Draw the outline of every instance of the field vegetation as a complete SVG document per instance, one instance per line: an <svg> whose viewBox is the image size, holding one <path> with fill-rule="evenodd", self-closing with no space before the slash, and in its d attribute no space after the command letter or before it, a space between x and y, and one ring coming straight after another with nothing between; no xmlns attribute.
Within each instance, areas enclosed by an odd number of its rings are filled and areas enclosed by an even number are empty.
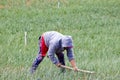
<svg viewBox="0 0 120 80"><path fill-rule="evenodd" d="M120 0L57 0L4 0L0 0L0 80L36 80L39 78L42 80L120 80ZM73 37L75 58L77 63L78 68L87 70L94 71L97 73L95 74L87 74L80 72L75 72L70 70L66 70L66 73L60 73L59 68L52 64L50 60L46 57L42 63L39 66L35 74L31 75L29 72L30 67L38 52L38 38L43 32L47 31L51 31L52 30L57 31L67 35L71 35ZM24 34L26 30L27 34L27 45L25 45L24 38ZM65 58L67 66L71 66L70 65L66 56ZM58 1L60 1L60 5L58 7Z"/></svg>

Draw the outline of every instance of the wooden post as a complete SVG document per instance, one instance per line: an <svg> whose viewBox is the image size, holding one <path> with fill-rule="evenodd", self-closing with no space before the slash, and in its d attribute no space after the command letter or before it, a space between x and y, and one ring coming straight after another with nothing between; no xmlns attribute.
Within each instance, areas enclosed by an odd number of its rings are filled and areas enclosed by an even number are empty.
<svg viewBox="0 0 120 80"><path fill-rule="evenodd" d="M60 6L60 0L58 0L58 9Z"/></svg>
<svg viewBox="0 0 120 80"><path fill-rule="evenodd" d="M24 34L26 35L24 37L25 41L25 45L27 45L27 33L26 30Z"/></svg>

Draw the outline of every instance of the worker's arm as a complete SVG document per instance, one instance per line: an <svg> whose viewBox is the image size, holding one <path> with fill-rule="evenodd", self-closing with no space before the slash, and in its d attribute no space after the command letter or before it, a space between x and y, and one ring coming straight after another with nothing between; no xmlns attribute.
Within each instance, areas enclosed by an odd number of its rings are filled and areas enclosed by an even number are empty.
<svg viewBox="0 0 120 80"><path fill-rule="evenodd" d="M59 66L60 65L58 60L55 56L55 46L53 45L49 45L48 54L49 57L53 64L56 64L54 65Z"/></svg>
<svg viewBox="0 0 120 80"><path fill-rule="evenodd" d="M73 58L70 62L72 67L73 67L74 71L78 71L78 67L77 69L76 63L74 59Z"/></svg>
<svg viewBox="0 0 120 80"><path fill-rule="evenodd" d="M74 57L73 48L69 48L65 50L67 50L67 55L69 60L71 64L71 65L75 71L78 71L78 69L76 65L76 63Z"/></svg>

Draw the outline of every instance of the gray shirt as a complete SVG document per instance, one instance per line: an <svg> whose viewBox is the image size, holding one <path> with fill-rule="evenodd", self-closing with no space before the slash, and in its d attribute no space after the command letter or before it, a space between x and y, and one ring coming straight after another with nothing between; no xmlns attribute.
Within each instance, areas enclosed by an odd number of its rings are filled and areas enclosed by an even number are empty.
<svg viewBox="0 0 120 80"><path fill-rule="evenodd" d="M55 53L61 54L64 50L63 51L62 42L61 40L63 36L64 38L64 35L58 32L54 31L49 31L47 32L46 32L43 34L46 46L48 47L48 55L52 62L55 64L59 63L59 62L55 56ZM73 59L74 59L73 48L69 48L65 51L67 51L67 56L69 60L69 61Z"/></svg>

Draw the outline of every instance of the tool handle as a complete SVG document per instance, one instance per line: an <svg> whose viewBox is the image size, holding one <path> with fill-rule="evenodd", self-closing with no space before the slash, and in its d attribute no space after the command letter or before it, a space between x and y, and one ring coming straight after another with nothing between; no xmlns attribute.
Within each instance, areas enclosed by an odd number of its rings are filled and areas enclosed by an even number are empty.
<svg viewBox="0 0 120 80"><path fill-rule="evenodd" d="M96 72L93 71L90 71L86 70L78 69L79 72L90 73L92 74ZM72 68L67 66L61 65L60 67L72 70L75 70Z"/></svg>

